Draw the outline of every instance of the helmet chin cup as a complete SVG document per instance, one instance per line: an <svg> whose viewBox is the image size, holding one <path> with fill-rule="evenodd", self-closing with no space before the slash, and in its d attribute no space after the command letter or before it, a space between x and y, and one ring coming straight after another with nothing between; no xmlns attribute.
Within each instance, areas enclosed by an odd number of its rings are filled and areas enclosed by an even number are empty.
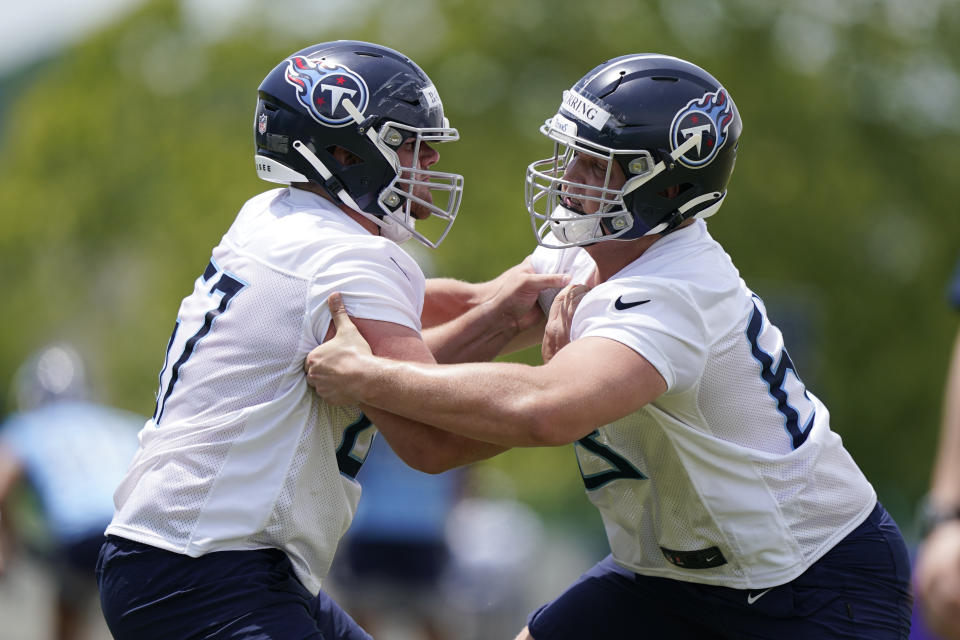
<svg viewBox="0 0 960 640"><path fill-rule="evenodd" d="M403 244L412 238L415 234L415 230L411 228L414 223L413 219L409 219L410 227L400 222L388 213L377 221L380 227L382 236L398 244Z"/></svg>
<svg viewBox="0 0 960 640"><path fill-rule="evenodd" d="M552 234L559 240L570 245L580 245L587 244L601 236L600 217L593 215L585 215L566 208L561 205L557 205L549 218L549 224Z"/></svg>

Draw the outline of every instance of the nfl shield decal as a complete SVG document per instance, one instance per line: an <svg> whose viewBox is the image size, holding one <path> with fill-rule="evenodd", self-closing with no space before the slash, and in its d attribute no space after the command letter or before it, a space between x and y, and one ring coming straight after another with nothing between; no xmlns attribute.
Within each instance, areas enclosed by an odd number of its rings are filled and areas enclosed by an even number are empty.
<svg viewBox="0 0 960 640"><path fill-rule="evenodd" d="M733 106L725 91L721 88L714 92L705 93L701 98L692 100L674 116L670 132L671 150L675 150L693 135L701 134L700 143L677 160L685 165L694 169L708 165L727 141L728 128L733 119Z"/></svg>
<svg viewBox="0 0 960 640"><path fill-rule="evenodd" d="M343 65L334 65L302 56L295 56L287 60L286 81L296 88L298 100L316 121L334 127L345 126L353 120L349 113L344 107L344 101L348 100L362 113L367 107L369 91L363 78L358 74Z"/></svg>
<svg viewBox="0 0 960 640"><path fill-rule="evenodd" d="M260 113L258 120L258 133L263 134L266 132L267 128L268 117L267 117L266 113Z"/></svg>

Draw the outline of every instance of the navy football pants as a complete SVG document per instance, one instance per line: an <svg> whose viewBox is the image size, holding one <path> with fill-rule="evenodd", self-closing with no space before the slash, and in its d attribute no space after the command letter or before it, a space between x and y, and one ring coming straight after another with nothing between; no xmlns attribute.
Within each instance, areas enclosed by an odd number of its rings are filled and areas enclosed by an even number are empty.
<svg viewBox="0 0 960 640"><path fill-rule="evenodd" d="M291 563L284 552L274 549L216 552L194 558L109 535L101 550L97 570L102 609L110 631L117 640L227 639L260 640L373 640L322 590L318 596L311 595L294 575Z"/></svg>
<svg viewBox="0 0 960 640"><path fill-rule="evenodd" d="M534 640L558 640L664 638L675 640L904 640L908 639L912 605L909 555L898 527L879 503L868 519L794 581L769 589L741 590L634 574L615 564L610 555L578 579L563 595L532 614L527 625Z"/></svg>

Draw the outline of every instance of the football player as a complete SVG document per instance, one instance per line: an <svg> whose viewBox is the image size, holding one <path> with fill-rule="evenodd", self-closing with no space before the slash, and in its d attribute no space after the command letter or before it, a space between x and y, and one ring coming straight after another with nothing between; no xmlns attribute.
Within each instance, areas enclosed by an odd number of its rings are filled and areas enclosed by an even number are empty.
<svg viewBox="0 0 960 640"><path fill-rule="evenodd" d="M90 635L94 620L90 613L97 594L94 571L105 528L113 514L112 493L124 474L137 445L137 433L145 418L95 401L88 381L86 363L76 348L66 343L55 343L40 348L21 364L14 377L12 394L16 411L0 424L0 514L15 503L18 490L26 488L36 504L36 522L0 522L0 578L4 575L5 553L3 533L17 534L8 551L25 549L37 554L53 579L55 594L48 620L50 631L48 637L57 640L79 640ZM22 509L11 509L12 515L24 515Z"/></svg>
<svg viewBox="0 0 960 640"><path fill-rule="evenodd" d="M348 321L361 301L348 294L331 296L338 336L308 356L308 380L331 402L360 402L501 447L573 444L587 494L601 513L612 552L555 600L534 612L518 638L545 640L643 637L680 639L907 638L910 617L909 558L901 533L830 425L828 409L804 384L762 300L746 286L725 250L710 236L704 219L715 214L725 200L743 126L730 92L708 73L690 62L663 55L638 53L603 62L564 93L559 109L540 130L554 143L553 155L527 167L526 201L539 245L531 257L537 272L571 274L573 281L555 297L541 296L549 318L543 342L544 364L484 363L443 366L402 363L373 356Z"/></svg>
<svg viewBox="0 0 960 640"><path fill-rule="evenodd" d="M917 555L915 580L924 623L940 637L951 640L960 638L960 474L960 381L960 331L954 344L946 385L941 431L936 460L932 476L931 487L922 515L921 529L924 539ZM958 264L949 293L952 306L960 311L960 264Z"/></svg>
<svg viewBox="0 0 960 640"><path fill-rule="evenodd" d="M285 186L255 196L244 205L180 307L161 370L155 412L140 433L140 448L115 494L115 513L100 557L98 575L103 611L115 638L268 638L365 639L370 637L320 589L338 543L351 521L361 492L356 476L378 427L407 464L432 473L493 455L504 449L410 422L375 408L336 408L325 403L304 383L303 357L333 332L326 300L333 290L351 298L358 327L378 355L433 363L433 350L444 357L489 357L543 314L535 308L540 289L562 285L563 276L538 274L528 265L517 266L491 282L468 287L481 303L457 318L459 309L444 302L445 291L465 288L450 280L436 282L426 324L438 326L421 335L426 280L419 266L398 244L412 237L433 248L443 239L458 213L463 177L435 170L438 144L457 140L433 83L415 63L392 49L364 42L340 41L311 46L282 60L261 83L253 122L258 176ZM433 236L415 226L436 221Z"/></svg>

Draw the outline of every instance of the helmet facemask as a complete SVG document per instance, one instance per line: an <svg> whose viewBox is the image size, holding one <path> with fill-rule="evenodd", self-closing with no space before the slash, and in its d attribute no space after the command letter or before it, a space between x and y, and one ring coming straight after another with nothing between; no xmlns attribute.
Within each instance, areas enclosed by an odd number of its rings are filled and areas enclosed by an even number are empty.
<svg viewBox="0 0 960 640"><path fill-rule="evenodd" d="M549 248L563 248L588 245L611 240L637 238L638 233L630 233L636 223L626 199L629 195L675 164L676 160L701 143L701 134L694 133L669 154L664 154L658 163L650 151L642 149L615 149L595 143L577 135L577 124L557 113L541 127L540 131L554 141L554 157L531 163L527 168L525 197L535 234L540 245ZM697 207L696 217L706 217L717 211L725 193L711 192L681 204L670 218L646 230L642 235L647 236L668 232L688 216L689 211ZM575 182L562 178L573 157L580 154L591 156L605 163L606 173L602 187ZM572 187L578 189L576 200L598 203L598 210L591 214L565 207L563 202ZM610 184L615 161L625 174L624 184L616 188Z"/></svg>
<svg viewBox="0 0 960 640"><path fill-rule="evenodd" d="M645 150L617 150L594 143L576 135L576 125L558 113L543 125L539 131L554 141L554 153L552 157L533 162L527 167L525 193L527 207L538 243L547 248L561 248L586 245L619 238L633 226L633 218L624 201L624 195L640 181L645 181L653 177L656 165L650 152ZM601 186L572 181L563 177L572 160L577 155L593 157L605 164L606 172ZM564 199L570 197L570 189L577 189L575 199L582 203L595 203L598 209L592 214L564 205ZM615 165L627 168L628 174L625 184L616 186L611 185Z"/></svg>
<svg viewBox="0 0 960 640"><path fill-rule="evenodd" d="M388 121L379 129L377 146L398 174L379 195L378 204L385 214L382 218L367 216L380 226L385 237L400 243L412 237L429 247L436 248L446 236L454 222L461 203L464 180L462 175L418 167L422 145L456 141L460 138L457 130L447 126L436 128L415 127ZM410 164L404 165L395 149L404 144L412 144ZM419 231L414 227L418 221L421 227Z"/></svg>
<svg viewBox="0 0 960 640"><path fill-rule="evenodd" d="M352 115L361 131L377 149L395 173L395 177L381 191L376 202L383 215L370 214L356 203L343 185L331 180L332 172L305 144L298 140L292 145L325 180L325 185L334 196L350 208L379 226L383 236L399 244L413 237L428 247L436 248L445 237L455 219L462 199L463 175L436 171L419 167L421 145L425 142L439 143L459 140L458 130L450 127L415 127L391 121L384 122L378 126L368 123L348 98L342 102ZM414 140L409 164L403 164L396 149L410 138ZM428 223L433 240L414 227L418 218ZM430 217L441 221L430 225ZM444 126L449 124L444 117Z"/></svg>

